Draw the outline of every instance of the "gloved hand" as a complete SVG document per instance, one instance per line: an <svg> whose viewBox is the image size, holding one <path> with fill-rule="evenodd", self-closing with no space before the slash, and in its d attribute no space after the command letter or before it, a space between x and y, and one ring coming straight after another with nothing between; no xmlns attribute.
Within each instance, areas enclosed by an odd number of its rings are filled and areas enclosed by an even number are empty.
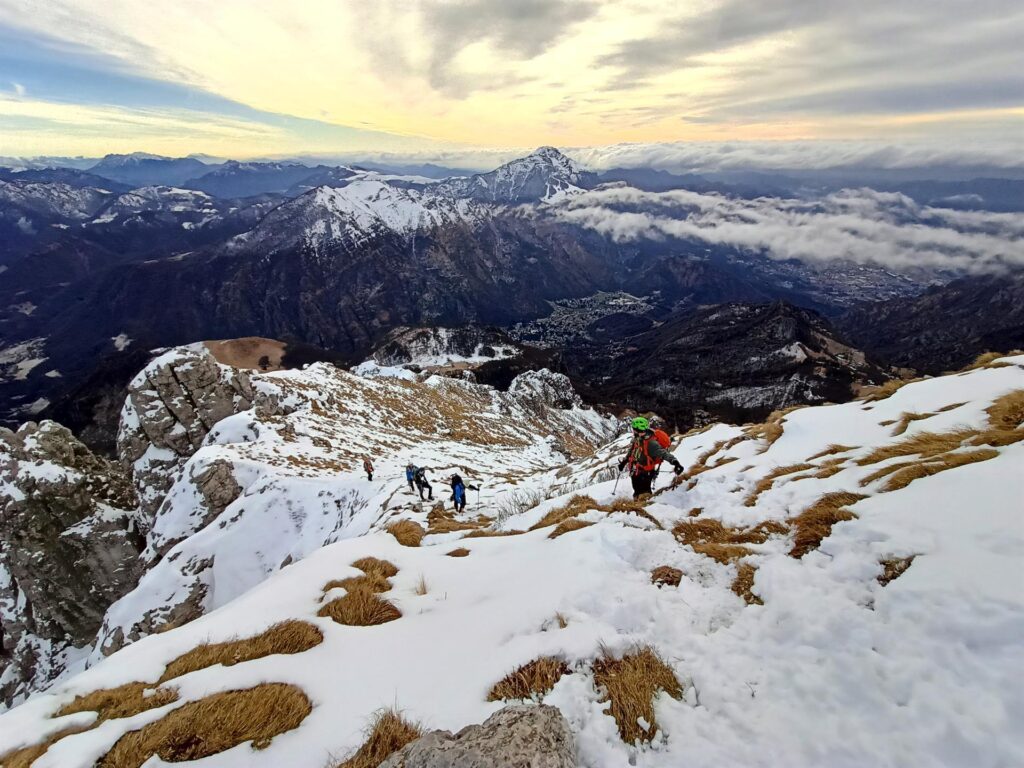
<svg viewBox="0 0 1024 768"><path fill-rule="evenodd" d="M626 466L628 462L624 459L624 460L620 461L618 465L618 471L621 473Z"/></svg>
<svg viewBox="0 0 1024 768"><path fill-rule="evenodd" d="M682 465L678 463L674 465L674 473L677 477L683 473L684 469Z"/></svg>

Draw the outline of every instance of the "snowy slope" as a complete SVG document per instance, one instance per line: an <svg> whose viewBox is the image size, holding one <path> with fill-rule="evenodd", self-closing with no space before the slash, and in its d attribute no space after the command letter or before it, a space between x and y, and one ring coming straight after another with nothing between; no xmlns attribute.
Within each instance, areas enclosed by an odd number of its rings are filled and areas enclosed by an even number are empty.
<svg viewBox="0 0 1024 768"><path fill-rule="evenodd" d="M298 728L279 734L262 750L243 743L200 762L205 766L322 766L358 747L372 712L395 704L430 728L456 729L483 720L503 704L484 700L490 687L515 667L543 654L560 656L573 667L543 700L560 708L576 734L581 766L1007 766L1024 764L1023 607L1020 568L1024 549L1021 404L1009 409L999 430L993 424L1011 393L1024 391L1024 355L965 373L911 383L882 400L805 408L750 430L721 424L682 439L673 450L688 470L683 481L656 494L642 515L591 509L579 518L594 524L551 540L549 527L500 537L462 538L462 531L429 535L419 547L403 546L380 526L401 517L426 522L426 512L409 503L395 470L414 455L440 467L467 463L486 480L482 509L492 514L514 494L558 484L578 485L598 503L611 501L615 486L592 478L624 450L622 439L557 469L541 443L523 447L514 462L492 457L511 453L466 445L462 436L425 435L417 423L402 424L417 444L385 447L371 428L358 435L339 425L338 411L372 424L380 386L415 386L411 382L357 381L343 373L331 390L316 365L301 375L276 375L287 397L307 403L284 418L292 433L269 417L241 414L223 421L193 462L220 453L245 472L261 523L218 549L249 560L295 530L280 527L289 516L319 513L321 494L334 484L393 497L385 519L357 510L342 539L316 550L308 541L306 556L245 592L234 565L217 610L179 628L145 638L0 718L0 753L72 725L89 726L93 713L51 717L75 695L132 681L157 681L168 662L200 643L252 635L285 618L312 622L323 632L323 642L304 652L202 669L171 680L179 700L58 740L34 768L90 766L122 735L203 696L267 682L293 683L308 695L313 708ZM603 650L618 655L645 643L657 649L685 688L681 701L661 693L654 706L660 731L649 745L624 745L594 683L590 664ZM322 603L345 593L343 587L322 592L327 581L359 574L348 564L367 555L388 560L400 569L386 595L403 616L378 626L346 626L316 615ZM823 496L840 492L864 495L845 504L853 515L799 558L791 554L801 535L798 516ZM779 524L740 548L738 557L716 559L702 543L680 543L688 525L712 520L743 532L771 520ZM925 476L888 491L900 471L867 480L892 465L929 466L983 449L971 442L989 445L981 460ZM506 532L525 530L568 499L567 494L506 517L497 524ZM344 434L343 466L315 462L314 438ZM366 449L385 456L369 490L351 464ZM928 435L946 435L948 450L925 459L906 452L909 440L934 446ZM683 573L679 587L651 585L650 570L665 564ZM748 601L731 589L740 566L756 568ZM883 562L912 556L909 570L882 586ZM274 462L293 465L288 483L273 487ZM184 504L165 522L188 528ZM499 466L520 468L494 485ZM446 556L457 545L471 550L467 557ZM465 384L432 380L440 391ZM468 406L491 414L494 402Z"/></svg>

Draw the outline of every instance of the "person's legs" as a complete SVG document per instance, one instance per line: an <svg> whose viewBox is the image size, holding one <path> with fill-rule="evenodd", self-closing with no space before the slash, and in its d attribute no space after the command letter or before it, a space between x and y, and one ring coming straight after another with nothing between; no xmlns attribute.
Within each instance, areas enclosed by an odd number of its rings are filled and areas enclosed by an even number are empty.
<svg viewBox="0 0 1024 768"><path fill-rule="evenodd" d="M639 472L631 477L632 485L634 494L634 498L638 498L642 495L652 493L652 483L654 476L654 472Z"/></svg>

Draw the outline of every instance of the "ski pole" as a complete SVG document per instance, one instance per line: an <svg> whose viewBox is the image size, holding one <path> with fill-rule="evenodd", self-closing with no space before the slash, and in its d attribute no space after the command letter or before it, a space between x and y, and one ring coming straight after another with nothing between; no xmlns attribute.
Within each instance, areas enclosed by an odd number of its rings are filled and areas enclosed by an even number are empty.
<svg viewBox="0 0 1024 768"><path fill-rule="evenodd" d="M617 491L617 486L622 473L620 469L617 474L615 483L613 489L613 497L614 497Z"/></svg>

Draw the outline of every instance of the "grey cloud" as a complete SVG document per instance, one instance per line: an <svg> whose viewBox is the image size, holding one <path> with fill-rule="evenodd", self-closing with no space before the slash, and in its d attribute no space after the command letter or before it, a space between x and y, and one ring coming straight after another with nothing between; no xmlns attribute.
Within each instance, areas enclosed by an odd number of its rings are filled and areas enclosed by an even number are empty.
<svg viewBox="0 0 1024 768"><path fill-rule="evenodd" d="M747 200L681 190L652 194L631 188L610 188L585 193L551 208L549 213L559 220L592 229L619 241L672 238L693 239L759 252L776 259L797 259L812 263L838 260L882 266L894 270L910 270L924 267L969 273L1002 271L1008 268L1024 268L1024 214L955 211L937 208L922 208L904 195L867 189L845 190L817 200L766 198Z"/></svg>

